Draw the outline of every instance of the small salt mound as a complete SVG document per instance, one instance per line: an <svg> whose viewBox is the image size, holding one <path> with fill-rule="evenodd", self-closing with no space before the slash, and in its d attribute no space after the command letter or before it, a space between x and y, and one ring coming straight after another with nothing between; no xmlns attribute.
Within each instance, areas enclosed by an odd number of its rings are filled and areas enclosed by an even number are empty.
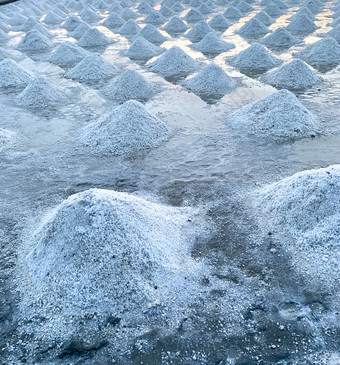
<svg viewBox="0 0 340 365"><path fill-rule="evenodd" d="M290 18L289 19L289 20L293 20L297 18L298 16L302 14L304 15L312 21L315 21L316 19L315 15L311 12L309 8L303 7L305 8L301 8L295 15Z"/></svg>
<svg viewBox="0 0 340 365"><path fill-rule="evenodd" d="M82 21L78 16L71 14L65 21L63 24L63 26L66 30L71 31L75 30Z"/></svg>
<svg viewBox="0 0 340 365"><path fill-rule="evenodd" d="M0 20L0 30L1 30L8 33L10 31L9 27Z"/></svg>
<svg viewBox="0 0 340 365"><path fill-rule="evenodd" d="M7 50L2 47L0 47L0 61L7 59L11 59L16 60L20 58L20 53L21 52L16 52L8 50ZM18 53L19 53L19 55L17 54Z"/></svg>
<svg viewBox="0 0 340 365"><path fill-rule="evenodd" d="M39 23L39 21L32 17L29 17L21 27L20 26L20 31L26 32L31 30L35 25Z"/></svg>
<svg viewBox="0 0 340 365"><path fill-rule="evenodd" d="M193 7L197 8L201 5L201 1L199 0L191 0L189 4L191 6L189 7Z"/></svg>
<svg viewBox="0 0 340 365"><path fill-rule="evenodd" d="M269 16L274 17L278 17L284 14L283 13L280 9L279 9L277 5L273 4L271 4L269 5L263 9Z"/></svg>
<svg viewBox="0 0 340 365"><path fill-rule="evenodd" d="M286 28L289 31L293 34L307 34L313 32L318 28L314 23L314 22L305 16L306 15L301 14L288 24Z"/></svg>
<svg viewBox="0 0 340 365"><path fill-rule="evenodd" d="M184 19L189 22L196 22L202 20L203 20L207 17L201 13L197 10L196 9L192 9L185 15Z"/></svg>
<svg viewBox="0 0 340 365"><path fill-rule="evenodd" d="M0 30L0 44L4 44L4 43L8 42L8 41L10 38L7 33L3 32L5 31Z"/></svg>
<svg viewBox="0 0 340 365"><path fill-rule="evenodd" d="M47 37L37 30L33 30L29 32L28 32L24 38L21 41L18 46L19 50L34 51L44 51L48 50L53 47L53 42Z"/></svg>
<svg viewBox="0 0 340 365"><path fill-rule="evenodd" d="M82 19L86 21L93 22L97 21L101 19L101 16L92 9L91 8L87 6L81 11L80 15Z"/></svg>
<svg viewBox="0 0 340 365"><path fill-rule="evenodd" d="M126 56L133 60L137 60L144 61L156 56L162 53L163 49L153 44L147 40L140 36L138 36L133 42L129 48L126 53Z"/></svg>
<svg viewBox="0 0 340 365"><path fill-rule="evenodd" d="M12 144L15 137L15 133L4 129L0 128L0 152L2 152L6 149Z"/></svg>
<svg viewBox="0 0 340 365"><path fill-rule="evenodd" d="M178 34L180 34L184 32L188 29L188 27L179 17L175 16L166 24L164 25L162 29L166 31L171 35Z"/></svg>
<svg viewBox="0 0 340 365"><path fill-rule="evenodd" d="M88 47L107 46L110 42L110 40L102 33L99 30L95 28L91 28L83 35L77 43L79 46L84 47Z"/></svg>
<svg viewBox="0 0 340 365"><path fill-rule="evenodd" d="M246 14L254 10L254 8L244 1L240 1L237 5L236 7L242 14Z"/></svg>
<svg viewBox="0 0 340 365"><path fill-rule="evenodd" d="M207 97L214 97L219 98L223 97L226 93L230 92L236 85L235 81L224 72L223 69L215 64L209 64L202 69L199 73L185 82L185 86L190 90L196 94L200 96Z"/></svg>
<svg viewBox="0 0 340 365"><path fill-rule="evenodd" d="M137 8L139 12L143 14L147 14L153 9L150 4L146 1L141 1Z"/></svg>
<svg viewBox="0 0 340 365"><path fill-rule="evenodd" d="M225 30L231 26L231 24L222 14L218 14L209 21L208 24L212 29L220 31L224 31Z"/></svg>
<svg viewBox="0 0 340 365"><path fill-rule="evenodd" d="M64 41L51 55L49 61L50 62L57 65L61 67L74 67L78 63L85 57L88 56L88 52L75 44L68 41Z"/></svg>
<svg viewBox="0 0 340 365"><path fill-rule="evenodd" d="M292 90L302 90L310 87L318 83L321 80L316 76L316 72L301 60L297 59L283 65L276 69L264 75L262 78L263 81L277 88L282 88Z"/></svg>
<svg viewBox="0 0 340 365"><path fill-rule="evenodd" d="M23 91L17 98L18 104L25 107L30 108L42 108L54 106L58 103L64 103L67 99L61 88L48 82L43 76L38 76L30 82Z"/></svg>
<svg viewBox="0 0 340 365"><path fill-rule="evenodd" d="M170 134L166 125L152 114L148 112L144 105L139 102L134 100L130 100L113 110L97 121L85 127L82 131L80 139L82 143L90 148L92 153L96 154L107 155L109 154L114 155L133 154L145 150L157 147L163 143L168 139Z"/></svg>
<svg viewBox="0 0 340 365"><path fill-rule="evenodd" d="M171 11L172 10L177 13L179 13L183 11L184 9L183 5L181 3L177 2L171 7Z"/></svg>
<svg viewBox="0 0 340 365"><path fill-rule="evenodd" d="M340 47L336 40L330 37L326 37L308 46L304 49L293 55L300 58L314 67L321 66L334 66L340 63Z"/></svg>
<svg viewBox="0 0 340 365"><path fill-rule="evenodd" d="M301 104L294 94L287 90L281 90L245 106L237 110L227 117L227 121L233 128L245 131L249 134L254 135L256 138L271 139L278 142L296 140L301 138L314 136L322 131L322 127L315 117Z"/></svg>
<svg viewBox="0 0 340 365"><path fill-rule="evenodd" d="M209 32L201 41L193 45L192 44L192 48L203 53L207 54L216 55L222 53L222 52L226 52L233 48L235 48L235 45L231 43L223 41L224 40L219 39L219 38L215 32Z"/></svg>
<svg viewBox="0 0 340 365"><path fill-rule="evenodd" d="M198 63L192 58L183 51L180 47L174 46L153 62L152 62L150 66L151 70L162 75L167 78L180 77L184 77L195 71L198 67Z"/></svg>
<svg viewBox="0 0 340 365"><path fill-rule="evenodd" d="M158 25L163 24L166 22L166 18L157 11L156 10L152 10L147 16L146 18L145 16L144 22L147 23L154 24Z"/></svg>
<svg viewBox="0 0 340 365"><path fill-rule="evenodd" d="M204 3L202 4L198 7L198 11L199 11L203 14L207 15L211 13L212 13L213 10L208 6Z"/></svg>
<svg viewBox="0 0 340 365"><path fill-rule="evenodd" d="M282 248L288 251L294 267L307 281L314 290L332 292L337 295L339 291L340 262L339 241L340 207L339 193L340 189L340 164L321 169L302 171L258 191L255 198L256 211L260 213L260 222L276 236L283 245Z"/></svg>
<svg viewBox="0 0 340 365"><path fill-rule="evenodd" d="M106 10L108 6L107 4L102 1L98 1L95 5L95 8L99 10Z"/></svg>
<svg viewBox="0 0 340 365"><path fill-rule="evenodd" d="M140 36L152 43L158 45L166 41L168 39L160 33L153 25L149 24L140 30L140 32L136 35L139 36Z"/></svg>
<svg viewBox="0 0 340 365"><path fill-rule="evenodd" d="M271 31L261 22L261 21L255 18L252 18L241 27L238 31L238 32L242 37L249 38L258 38L266 34Z"/></svg>
<svg viewBox="0 0 340 365"><path fill-rule="evenodd" d="M305 3L305 6L310 9L312 13L316 14L320 12L320 8L319 4L316 3L318 2L313 1L309 1Z"/></svg>
<svg viewBox="0 0 340 365"><path fill-rule="evenodd" d="M231 6L227 8L227 9L223 14L223 16L227 19L236 20L240 19L243 15L242 14L236 7L232 6Z"/></svg>
<svg viewBox="0 0 340 365"><path fill-rule="evenodd" d="M175 15L175 12L169 8L165 5L163 5L160 10L159 12L165 17L168 18Z"/></svg>
<svg viewBox="0 0 340 365"><path fill-rule="evenodd" d="M124 8L120 13L119 15L126 21L128 21L130 19L134 19L138 18L138 16L135 12L128 8Z"/></svg>
<svg viewBox="0 0 340 365"><path fill-rule="evenodd" d="M333 38L340 44L340 26L339 26L335 28L326 34L328 37L332 37Z"/></svg>
<svg viewBox="0 0 340 365"><path fill-rule="evenodd" d="M80 39L87 31L91 29L91 28L86 22L82 22L82 23L78 25L78 26L71 34L72 37L76 39Z"/></svg>
<svg viewBox="0 0 340 365"><path fill-rule="evenodd" d="M262 11L258 13L253 17L256 19L260 21L266 26L268 27L269 26L275 22L266 12Z"/></svg>
<svg viewBox="0 0 340 365"><path fill-rule="evenodd" d="M186 32L186 36L191 42L195 42L195 43L200 41L210 32L214 33L215 32L204 20L200 21L192 27L192 28L187 34Z"/></svg>
<svg viewBox="0 0 340 365"><path fill-rule="evenodd" d="M113 29L118 28L125 24L125 21L121 16L114 12L115 13L111 13L104 22L103 25L109 28Z"/></svg>
<svg viewBox="0 0 340 365"><path fill-rule="evenodd" d="M102 79L106 79L111 77L117 73L117 68L113 64L106 60L98 54L94 53L85 58L72 69L68 72L67 76L73 79L84 81L98 81Z"/></svg>
<svg viewBox="0 0 340 365"><path fill-rule="evenodd" d="M57 24L61 24L63 22L63 18L56 14L52 11L51 11L47 13L43 19L43 22L46 24L53 24L51 25Z"/></svg>
<svg viewBox="0 0 340 365"><path fill-rule="evenodd" d="M12 26L18 26L22 25L27 21L27 17L20 14L15 14L14 16L9 19L9 24Z"/></svg>
<svg viewBox="0 0 340 365"><path fill-rule="evenodd" d="M134 19L130 19L117 31L122 35L136 35L141 29L137 23Z"/></svg>
<svg viewBox="0 0 340 365"><path fill-rule="evenodd" d="M261 42L268 47L273 49L288 48L300 42L299 41L299 40L295 37L290 34L285 28L278 28L272 33L263 38Z"/></svg>
<svg viewBox="0 0 340 365"><path fill-rule="evenodd" d="M46 26L39 22L40 23L35 24L32 30L36 30L40 32L42 34L48 38L52 39L54 35L46 28Z"/></svg>
<svg viewBox="0 0 340 365"><path fill-rule="evenodd" d="M0 62L0 87L9 87L20 86L24 85L28 83L30 79L30 75L23 69L12 59L6 59Z"/></svg>
<svg viewBox="0 0 340 365"><path fill-rule="evenodd" d="M340 24L340 17L336 18L332 23L329 24L334 28L335 28L339 26Z"/></svg>

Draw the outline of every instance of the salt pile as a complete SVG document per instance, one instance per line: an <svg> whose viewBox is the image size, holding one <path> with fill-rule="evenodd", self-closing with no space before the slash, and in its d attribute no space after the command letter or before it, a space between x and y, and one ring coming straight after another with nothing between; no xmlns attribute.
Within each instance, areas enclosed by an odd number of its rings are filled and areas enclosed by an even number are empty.
<svg viewBox="0 0 340 365"><path fill-rule="evenodd" d="M39 23L39 21L32 17L29 17L25 22L20 28L20 31L26 32L32 29L35 25Z"/></svg>
<svg viewBox="0 0 340 365"><path fill-rule="evenodd" d="M76 39L80 39L87 31L91 29L91 28L86 22L82 22L82 23L78 25L78 26L71 34L72 37Z"/></svg>
<svg viewBox="0 0 340 365"><path fill-rule="evenodd" d="M116 108L106 115L95 122L85 127L81 134L81 139L82 143L89 147L92 153L107 155L107 154L118 155L136 153L140 151L157 147L163 143L168 139L170 134L166 125L153 115L148 112L144 105L137 101L131 100Z"/></svg>
<svg viewBox="0 0 340 365"><path fill-rule="evenodd" d="M171 7L171 11L172 10L177 13L179 13L183 11L184 9L184 8L181 3L177 2Z"/></svg>
<svg viewBox="0 0 340 365"><path fill-rule="evenodd" d="M104 95L109 99L114 100L118 102L124 102L132 99L140 101L146 101L152 97L155 93L155 89L152 83L150 82L135 70L128 69L121 75L112 81L104 91Z"/></svg>
<svg viewBox="0 0 340 365"><path fill-rule="evenodd" d="M0 47L0 61L7 59L9 59L18 60L20 57L20 52L16 52L4 49L3 47Z"/></svg>
<svg viewBox="0 0 340 365"><path fill-rule="evenodd" d="M295 15L290 18L289 19L289 20L293 20L297 18L298 16L302 14L304 15L312 21L315 21L316 19L315 15L311 12L309 8L303 7L305 8L301 8Z"/></svg>
<svg viewBox="0 0 340 365"><path fill-rule="evenodd" d="M134 35L138 33L141 29L137 23L134 19L130 19L117 31L122 35Z"/></svg>
<svg viewBox="0 0 340 365"><path fill-rule="evenodd" d="M78 63L85 57L88 56L88 52L75 44L68 41L64 41L51 55L49 61L50 62L57 65L61 67L74 67Z"/></svg>
<svg viewBox="0 0 340 365"><path fill-rule="evenodd" d="M101 18L101 16L88 6L85 7L80 13L81 18L86 21L93 22L99 21Z"/></svg>
<svg viewBox="0 0 340 365"><path fill-rule="evenodd" d="M85 32L85 34L78 40L77 44L82 47L88 47L107 46L110 42L110 40L102 33L97 29L96 28L92 28Z"/></svg>
<svg viewBox="0 0 340 365"><path fill-rule="evenodd" d="M103 23L103 25L109 28L116 29L114 28L118 28L124 25L125 24L125 20L119 15L116 13L111 13Z"/></svg>
<svg viewBox="0 0 340 365"><path fill-rule="evenodd" d="M9 32L9 27L0 20L0 29L5 32Z"/></svg>
<svg viewBox="0 0 340 365"><path fill-rule="evenodd" d="M2 152L10 146L8 145L11 145L15 137L15 133L4 129L0 128L0 152Z"/></svg>
<svg viewBox="0 0 340 365"><path fill-rule="evenodd" d="M98 81L102 79L106 79L111 77L117 73L117 68L111 63L98 54L93 53L89 55L89 56L85 58L72 69L67 74L69 78L85 81Z"/></svg>
<svg viewBox="0 0 340 365"><path fill-rule="evenodd" d="M231 23L221 14L219 14L215 16L208 22L208 24L212 29L216 30L223 31L230 27L231 25Z"/></svg>
<svg viewBox="0 0 340 365"><path fill-rule="evenodd" d="M230 49L235 48L235 45L231 43L223 41L224 40L219 39L219 38L215 32L209 32L201 41L193 45L192 44L192 48L203 53L208 54L214 55L229 51Z"/></svg>
<svg viewBox="0 0 340 365"><path fill-rule="evenodd" d="M305 3L305 6L310 9L312 13L316 14L320 12L320 10L321 6L315 1L309 1Z"/></svg>
<svg viewBox="0 0 340 365"><path fill-rule="evenodd" d="M52 39L54 35L46 28L46 26L39 22L37 24L36 23L32 29L33 30L35 30L39 32L48 38Z"/></svg>
<svg viewBox="0 0 340 365"><path fill-rule="evenodd" d="M250 72L263 72L275 67L279 65L282 61L271 55L269 51L265 47L258 43L253 43L252 45L243 51L236 55L230 58L229 63L238 69L245 73Z"/></svg>
<svg viewBox="0 0 340 365"><path fill-rule="evenodd" d="M204 20L200 21L191 28L187 34L186 32L186 36L191 42L195 42L195 43L200 41L210 32L214 33L215 32Z"/></svg>
<svg viewBox="0 0 340 365"><path fill-rule="evenodd" d="M15 14L14 16L9 19L9 24L13 26L18 26L22 25L27 21L27 17L20 14Z"/></svg>
<svg viewBox="0 0 340 365"><path fill-rule="evenodd" d="M118 14L126 21L128 21L130 19L136 19L138 16L135 12L130 9L126 7Z"/></svg>
<svg viewBox="0 0 340 365"><path fill-rule="evenodd" d="M307 34L313 32L318 28L314 23L314 22L305 16L306 15L301 14L288 24L286 28L289 31L293 34Z"/></svg>
<svg viewBox="0 0 340 365"><path fill-rule="evenodd" d="M160 33L153 25L149 24L140 30L140 31L137 36L140 36L152 43L158 45L166 41L167 38Z"/></svg>
<svg viewBox="0 0 340 365"><path fill-rule="evenodd" d="M192 58L184 52L180 47L174 46L153 62L152 62L150 66L151 70L162 75L167 78L178 77L182 77L186 76L195 71L198 67L198 63Z"/></svg>
<svg viewBox="0 0 340 365"><path fill-rule="evenodd" d="M188 27L179 17L175 16L166 24L164 25L162 29L163 29L169 33L170 35L174 35L179 34L185 32L188 28Z"/></svg>
<svg viewBox="0 0 340 365"><path fill-rule="evenodd" d="M75 30L82 21L78 16L72 14L68 16L68 17L63 24L63 26L66 30L71 31Z"/></svg>
<svg viewBox="0 0 340 365"><path fill-rule="evenodd" d="M192 9L185 15L184 19L189 22L196 22L202 20L203 20L207 17L201 13L197 10L196 9Z"/></svg>
<svg viewBox="0 0 340 365"><path fill-rule="evenodd" d="M127 51L126 54L130 59L135 60L145 61L162 53L163 49L153 44L147 40L140 36L138 36L133 42Z"/></svg>
<svg viewBox="0 0 340 365"><path fill-rule="evenodd" d="M255 18L253 18L246 22L238 31L238 35L239 33L242 37L249 38L258 38L266 34L271 31L262 23L262 22Z"/></svg>
<svg viewBox="0 0 340 365"><path fill-rule="evenodd" d="M18 46L19 50L34 51L46 51L53 47L53 42L47 37L37 30L33 30L29 32L28 32L24 38L21 41Z"/></svg>
<svg viewBox="0 0 340 365"><path fill-rule="evenodd" d="M175 15L175 12L169 8L165 5L163 5L160 10L159 12L165 17L168 18Z"/></svg>
<svg viewBox="0 0 340 365"><path fill-rule="evenodd" d="M30 79L30 75L23 69L12 59L6 59L0 62L0 87L11 87L20 86L24 85L28 83Z"/></svg>
<svg viewBox="0 0 340 365"><path fill-rule="evenodd" d="M308 46L304 49L293 55L300 58L314 67L325 66L334 66L340 63L340 47L336 40L330 37L326 37Z"/></svg>
<svg viewBox="0 0 340 365"><path fill-rule="evenodd" d="M296 37L295 37L290 34L285 28L277 28L274 32L268 35L264 38L262 39L261 43L262 43L268 47L273 49L288 48L300 42L299 41Z"/></svg>
<svg viewBox="0 0 340 365"><path fill-rule="evenodd" d="M61 88L48 82L43 76L38 76L30 82L23 91L17 98L18 104L25 107L30 108L44 108L53 106L59 103L65 103L66 97Z"/></svg>
<svg viewBox="0 0 340 365"><path fill-rule="evenodd" d="M302 90L310 87L318 83L320 80L316 75L315 71L306 64L301 60L297 59L283 65L276 69L266 74L262 77L263 81L275 87L293 90Z"/></svg>
<svg viewBox="0 0 340 365"><path fill-rule="evenodd" d="M137 8L139 12L143 14L147 14L153 9L150 4L146 1L141 1L138 6Z"/></svg>
<svg viewBox="0 0 340 365"><path fill-rule="evenodd" d="M209 64L202 69L199 73L191 78L185 82L185 86L190 90L196 94L200 96L221 98L227 93L231 91L235 86L236 82L223 71L223 69L215 64Z"/></svg>
<svg viewBox="0 0 340 365"><path fill-rule="evenodd" d="M0 29L0 44L3 44L7 42L10 38L7 33L6 33Z"/></svg>
<svg viewBox="0 0 340 365"><path fill-rule="evenodd" d="M243 15L242 14L236 7L232 6L231 6L227 8L227 9L223 14L223 16L227 19L235 20L239 20Z"/></svg>
<svg viewBox="0 0 340 365"><path fill-rule="evenodd" d="M260 223L264 224L282 244L284 249L287 250L293 265L300 275L306 279L309 287L317 291L338 294L339 290L340 263L339 240L340 206L339 194L340 190L340 165L335 165L325 168L300 172L262 189L255 195L255 204L262 217Z"/></svg>
<svg viewBox="0 0 340 365"><path fill-rule="evenodd" d="M145 17L144 22L147 23L159 25L163 24L166 22L166 18L157 11L155 10L153 10Z"/></svg>
<svg viewBox="0 0 340 365"><path fill-rule="evenodd" d="M57 24L61 24L63 22L63 18L56 14L52 11L51 11L47 13L43 19L43 22L46 24L53 24L51 25Z"/></svg>
<svg viewBox="0 0 340 365"><path fill-rule="evenodd" d="M246 14L254 10L254 8L244 1L240 1L237 5L236 7L242 14Z"/></svg>
<svg viewBox="0 0 340 365"><path fill-rule="evenodd" d="M207 15L211 13L212 13L213 10L211 10L213 9L206 4L205 3L201 4L198 8L198 12L199 11L203 14Z"/></svg>
<svg viewBox="0 0 340 365"><path fill-rule="evenodd" d="M284 14L283 13L280 9L279 9L277 5L273 4L271 4L269 5L263 9L269 16L274 17L278 17Z"/></svg>
<svg viewBox="0 0 340 365"><path fill-rule="evenodd" d="M268 27L269 26L275 22L265 11L262 11L258 13L253 17L256 19L260 21L266 26Z"/></svg>
<svg viewBox="0 0 340 365"><path fill-rule="evenodd" d="M315 136L321 132L322 128L319 122L299 101L294 94L287 90L281 90L243 107L237 110L227 117L227 121L233 128L245 131L257 138L262 139L271 139L278 142L297 140L306 137Z"/></svg>

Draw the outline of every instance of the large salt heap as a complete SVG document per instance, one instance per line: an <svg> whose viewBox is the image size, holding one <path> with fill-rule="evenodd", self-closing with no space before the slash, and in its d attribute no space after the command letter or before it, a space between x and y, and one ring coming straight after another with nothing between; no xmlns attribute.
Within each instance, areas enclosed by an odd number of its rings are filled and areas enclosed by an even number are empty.
<svg viewBox="0 0 340 365"><path fill-rule="evenodd" d="M137 101L131 100L115 108L109 113L101 118L97 121L85 127L82 132L80 138L82 143L90 148L91 152L95 154L111 155L133 154L143 150L154 148L165 142L169 137L169 131L166 125L153 115L148 112L144 105Z"/></svg>
<svg viewBox="0 0 340 365"><path fill-rule="evenodd" d="M129 48L126 52L126 56L133 60L144 61L146 61L153 57L157 56L163 52L163 49L153 44L141 36L138 36L133 42Z"/></svg>
<svg viewBox="0 0 340 365"><path fill-rule="evenodd" d="M46 51L51 50L49 49L53 47L53 42L47 37L37 30L32 30L27 33L25 37L21 40L18 46L19 50L32 51Z"/></svg>
<svg viewBox="0 0 340 365"><path fill-rule="evenodd" d="M180 17L174 16L169 22L164 25L162 29L163 29L169 33L171 35L175 35L183 33L188 29L188 27L184 22L184 21L179 18Z"/></svg>
<svg viewBox="0 0 340 365"><path fill-rule="evenodd" d="M192 27L189 31L185 36L192 42L196 42L195 43L200 41L210 32L215 32L204 20L200 21Z"/></svg>
<svg viewBox="0 0 340 365"><path fill-rule="evenodd" d="M126 7L125 6L119 14L125 21L127 21L131 19L134 19L138 18L138 15L132 10Z"/></svg>
<svg viewBox="0 0 340 365"><path fill-rule="evenodd" d="M227 117L227 121L233 128L245 131L249 134L259 139L267 139L280 142L296 140L301 138L314 136L320 133L322 129L320 122L301 104L294 94L287 90L281 90L245 106L237 110Z"/></svg>
<svg viewBox="0 0 340 365"><path fill-rule="evenodd" d="M211 55L215 55L220 54L220 53L229 51L231 49L235 48L235 45L231 43L223 41L224 40L219 39L219 38L215 32L210 32L206 34L206 35L202 40L197 43L192 45L192 48L205 54Z"/></svg>
<svg viewBox="0 0 340 365"><path fill-rule="evenodd" d="M270 30L259 20L255 18L252 18L242 26L238 31L238 32L242 37L249 38L258 38L270 32Z"/></svg>
<svg viewBox="0 0 340 365"><path fill-rule="evenodd" d="M138 36L140 36L152 43L157 45L161 44L166 41L167 38L156 29L153 25L149 24L147 24L144 28L143 27L137 35Z"/></svg>
<svg viewBox="0 0 340 365"><path fill-rule="evenodd" d="M295 34L307 34L313 32L318 28L314 23L313 21L308 18L303 14L301 14L298 16L288 24L286 28L290 33Z"/></svg>
<svg viewBox="0 0 340 365"><path fill-rule="evenodd" d="M155 89L152 83L145 79L141 74L134 70L128 69L122 74L113 80L104 91L104 95L108 98L116 101L121 103L132 99L140 101L145 101L151 98L155 93Z"/></svg>
<svg viewBox="0 0 340 365"><path fill-rule="evenodd" d="M183 51L180 47L174 46L153 62L152 62L150 66L151 70L162 75L167 78L178 77L184 77L195 71L198 67L198 63L192 58Z"/></svg>
<svg viewBox="0 0 340 365"><path fill-rule="evenodd" d="M92 28L85 32L85 34L80 38L81 39L77 42L79 46L84 47L90 47L107 46L110 42L110 40L102 33L97 29L96 28Z"/></svg>
<svg viewBox="0 0 340 365"><path fill-rule="evenodd" d="M33 17L29 17L25 22L20 28L20 31L27 32L31 30L36 24L41 23Z"/></svg>
<svg viewBox="0 0 340 365"><path fill-rule="evenodd" d="M102 17L91 8L88 6L86 6L80 13L81 18L86 21L91 22L95 22L100 20L101 18Z"/></svg>
<svg viewBox="0 0 340 365"><path fill-rule="evenodd" d="M30 75L23 69L12 59L6 59L0 62L0 87L12 87L26 85L30 79Z"/></svg>
<svg viewBox="0 0 340 365"><path fill-rule="evenodd" d="M274 32L268 35L261 40L261 42L269 48L274 49L289 48L294 45L300 42L299 41L299 40L288 32L285 28L277 28Z"/></svg>
<svg viewBox="0 0 340 365"><path fill-rule="evenodd" d="M262 80L267 83L275 87L279 88L283 88L291 90L302 90L310 87L316 84L321 80L316 76L316 72L301 60L297 59L285 64L274 70L262 76Z"/></svg>
<svg viewBox="0 0 340 365"><path fill-rule="evenodd" d="M75 44L68 41L65 41L58 47L56 49L51 55L49 61L50 62L57 65L61 67L74 67L78 63L84 59L84 57L88 56L88 52Z"/></svg>

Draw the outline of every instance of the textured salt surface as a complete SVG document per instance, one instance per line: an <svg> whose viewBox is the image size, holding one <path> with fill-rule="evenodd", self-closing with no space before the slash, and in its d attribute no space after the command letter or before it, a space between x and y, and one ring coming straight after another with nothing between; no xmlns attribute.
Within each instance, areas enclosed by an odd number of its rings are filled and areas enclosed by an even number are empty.
<svg viewBox="0 0 340 365"><path fill-rule="evenodd" d="M142 104L137 101L131 100L116 108L106 115L95 122L85 127L82 132L80 138L81 142L90 149L91 153L104 155L113 154L111 155L133 154L143 150L154 148L159 146L169 138L169 130L165 124L149 112Z"/></svg>
<svg viewBox="0 0 340 365"><path fill-rule="evenodd" d="M245 106L239 109L227 117L226 121L235 128L244 131L254 136L258 139L264 139L283 142L281 141L295 140L307 137L315 136L320 133L323 129L320 123L299 101L294 94L286 90L281 90Z"/></svg>
<svg viewBox="0 0 340 365"><path fill-rule="evenodd" d="M268 27L269 26L275 22L265 11L262 11L258 13L253 17L256 19L260 21L266 26Z"/></svg>
<svg viewBox="0 0 340 365"><path fill-rule="evenodd" d="M231 49L235 48L235 45L231 43L223 41L224 40L219 39L219 38L215 32L208 32L202 40L197 43L192 45L192 48L203 53L214 55L219 54L223 52L229 51Z"/></svg>
<svg viewBox="0 0 340 365"><path fill-rule="evenodd" d="M110 13L110 14L105 20L103 23L106 27L116 29L114 28L118 28L124 25L125 23L125 21L119 14L115 13Z"/></svg>
<svg viewBox="0 0 340 365"><path fill-rule="evenodd" d="M313 32L318 28L314 23L313 21L308 18L303 14L301 14L298 16L287 25L286 29L293 34L307 34Z"/></svg>
<svg viewBox="0 0 340 365"><path fill-rule="evenodd" d="M119 28L118 32L123 35L133 35L137 34L140 30L141 29L137 23L134 19L130 19L120 28Z"/></svg>
<svg viewBox="0 0 340 365"><path fill-rule="evenodd" d="M225 18L222 14L219 14L215 16L208 22L208 24L212 29L217 30L223 31L230 27L233 24Z"/></svg>
<svg viewBox="0 0 340 365"><path fill-rule="evenodd" d="M144 28L143 27L137 35L138 36L140 36L152 43L159 45L166 41L167 39L164 35L159 32L152 24L147 24Z"/></svg>
<svg viewBox="0 0 340 365"><path fill-rule="evenodd" d="M176 16L163 26L163 29L169 33L170 35L175 34L179 34L184 32L187 31L188 27L184 22L183 20Z"/></svg>
<svg viewBox="0 0 340 365"><path fill-rule="evenodd" d="M209 32L215 32L204 20L200 21L196 24L186 33L186 37L192 42L198 42L202 40Z"/></svg>
<svg viewBox="0 0 340 365"><path fill-rule="evenodd" d="M110 40L102 33L97 29L96 28L92 28L88 30L87 30L77 43L78 43L79 46L84 47L88 47L107 46L110 42Z"/></svg>
<svg viewBox="0 0 340 365"><path fill-rule="evenodd" d="M78 39L80 39L87 31L91 29L91 27L85 22L83 22L78 25L78 27L70 34L73 38Z"/></svg>
<svg viewBox="0 0 340 365"><path fill-rule="evenodd" d="M196 9L192 9L185 15L184 19L189 22L196 22L202 20L203 20L207 17L201 13L197 10Z"/></svg>
<svg viewBox="0 0 340 365"><path fill-rule="evenodd" d="M51 54L49 61L52 63L62 67L74 67L78 63L84 59L84 57L88 56L88 52L82 48L71 42L65 41Z"/></svg>
<svg viewBox="0 0 340 365"><path fill-rule="evenodd" d="M134 60L141 60L145 61L162 53L163 49L157 46L145 39L141 36L138 36L133 42L129 48L126 53L126 56Z"/></svg>
<svg viewBox="0 0 340 365"><path fill-rule="evenodd" d="M13 60L11 59L6 59L0 62L0 87L9 87L20 86L24 85L28 83L30 79L30 75Z"/></svg>
<svg viewBox="0 0 340 365"><path fill-rule="evenodd" d="M53 42L47 37L37 30L33 30L28 32L26 36L22 39L18 46L19 50L32 51L47 51L51 48L53 47Z"/></svg>
<svg viewBox="0 0 340 365"><path fill-rule="evenodd" d="M255 18L252 18L240 28L238 32L242 37L249 38L258 38L270 32L270 30L259 20Z"/></svg>
<svg viewBox="0 0 340 365"><path fill-rule="evenodd" d="M77 16L72 14L68 16L68 17L63 24L63 26L66 30L70 31L75 30L78 26L78 25L82 23L82 20Z"/></svg>
<svg viewBox="0 0 340 365"><path fill-rule="evenodd" d="M235 7L233 6L229 6L223 14L224 17L228 19L235 20L237 20L241 18L242 17L242 13Z"/></svg>
<svg viewBox="0 0 340 365"><path fill-rule="evenodd" d="M298 43L299 43L299 39L290 34L285 28L277 28L274 32L268 35L260 41L262 43L268 47L273 49L288 48Z"/></svg>
<svg viewBox="0 0 340 365"><path fill-rule="evenodd" d="M0 128L0 152L6 151L13 142L15 138L15 133L4 129Z"/></svg>

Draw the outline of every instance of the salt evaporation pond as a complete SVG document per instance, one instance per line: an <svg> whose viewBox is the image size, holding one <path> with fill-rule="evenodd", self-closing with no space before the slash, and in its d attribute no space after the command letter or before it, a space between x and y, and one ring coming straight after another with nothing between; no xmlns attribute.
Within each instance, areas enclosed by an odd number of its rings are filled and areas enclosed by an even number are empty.
<svg viewBox="0 0 340 365"><path fill-rule="evenodd" d="M184 0L102 0L20 0L0 7L0 307L0 364L97 365L125 364L328 365L340 365L339 277L340 273L340 195L339 46L340 2L324 0Z"/></svg>

